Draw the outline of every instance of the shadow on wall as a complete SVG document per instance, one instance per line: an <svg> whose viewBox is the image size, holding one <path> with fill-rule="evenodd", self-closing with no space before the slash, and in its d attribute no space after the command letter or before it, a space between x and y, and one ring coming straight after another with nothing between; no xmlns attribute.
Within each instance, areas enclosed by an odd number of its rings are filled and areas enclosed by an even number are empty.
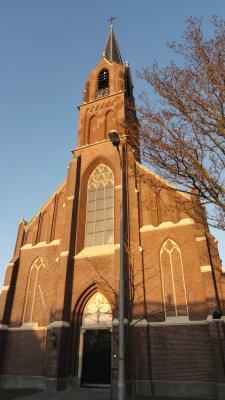
<svg viewBox="0 0 225 400"><path fill-rule="evenodd" d="M59 332L51 331L51 329L41 328L37 328L37 330L26 330L24 328L13 330L13 328L10 330L0 330L0 374L5 375L16 375L39 376L56 377L57 373L58 355L57 357L58 338Z"/></svg>
<svg viewBox="0 0 225 400"><path fill-rule="evenodd" d="M126 355L132 359L132 367L129 375L135 374L135 379L142 380L148 379L185 381L189 380L207 382L224 381L224 373L217 327L215 322L207 323L203 316L205 312L205 304L197 304L198 308L201 312L202 320L193 321L198 318L196 313L192 321L188 323L188 317L182 322L179 318L171 324L164 320L164 315L161 311L161 303L147 304L147 306L154 308L154 312L147 317L153 323L149 325L139 309L133 313L133 322L127 325L126 334ZM77 376L78 366L77 362L79 351L80 327L71 321L71 328L61 328L48 329L40 327L35 330L25 330L25 325L20 328L0 331L0 344L1 348L0 359L0 375L41 376L51 378L64 378L72 375ZM114 373L117 369L117 359L113 355L117 354L118 342L118 325L114 324L112 334L112 360ZM222 324L220 324L220 337L224 347L224 337ZM71 336L78 332L75 343ZM189 305L193 310L196 305ZM115 308L114 316L118 313ZM160 312L156 313L157 307Z"/></svg>

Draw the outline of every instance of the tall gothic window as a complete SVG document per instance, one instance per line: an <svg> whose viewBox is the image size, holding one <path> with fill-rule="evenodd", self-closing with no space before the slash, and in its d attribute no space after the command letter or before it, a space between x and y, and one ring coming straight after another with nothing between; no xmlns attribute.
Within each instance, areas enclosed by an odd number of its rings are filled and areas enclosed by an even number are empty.
<svg viewBox="0 0 225 400"><path fill-rule="evenodd" d="M99 245L113 243L114 239L114 181L112 172L105 164L100 164L93 172L90 177L88 183L87 203L86 226L86 236L85 245L88 246Z"/></svg>
<svg viewBox="0 0 225 400"><path fill-rule="evenodd" d="M166 317L175 316L188 316L188 309L186 292L182 257L181 252L179 247L172 239L166 240L161 248L160 253L161 274L162 280L162 288L163 292L165 313Z"/></svg>
<svg viewBox="0 0 225 400"><path fill-rule="evenodd" d="M45 266L43 261L41 257L38 257L33 263L30 270L27 289L26 294L24 310L23 318L23 322L27 323L38 322L40 327L46 325L46 317L48 322L48 317L46 314L46 306L45 299L48 288L46 286L47 283L44 278L45 272Z"/></svg>

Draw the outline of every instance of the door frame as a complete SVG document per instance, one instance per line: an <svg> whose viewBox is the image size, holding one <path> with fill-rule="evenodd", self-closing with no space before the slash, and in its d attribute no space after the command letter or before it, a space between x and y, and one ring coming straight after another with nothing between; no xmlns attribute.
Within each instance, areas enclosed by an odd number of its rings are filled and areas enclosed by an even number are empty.
<svg viewBox="0 0 225 400"><path fill-rule="evenodd" d="M111 369L112 367L112 324L98 325L100 324L92 324L94 325L85 326L81 326L80 331L79 351L78 354L78 377L79 387L81 387L82 368L83 360L84 340L84 333L88 330L107 330L111 332ZM109 385L105 385L106 387L110 387L111 386L111 382ZM97 388L99 386L97 385L96 385ZM98 385L100 386L102 387L102 385Z"/></svg>

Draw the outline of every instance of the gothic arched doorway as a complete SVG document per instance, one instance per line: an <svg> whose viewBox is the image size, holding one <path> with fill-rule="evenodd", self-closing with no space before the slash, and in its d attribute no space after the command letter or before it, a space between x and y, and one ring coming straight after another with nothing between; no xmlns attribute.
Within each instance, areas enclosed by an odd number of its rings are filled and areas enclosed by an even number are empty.
<svg viewBox="0 0 225 400"><path fill-rule="evenodd" d="M111 347L112 325L112 314L110 305L106 298L100 292L96 292L88 301L83 312L82 323L80 335L79 368L79 373L78 373L80 380L82 386L89 387L106 387L110 385L111 381Z"/></svg>

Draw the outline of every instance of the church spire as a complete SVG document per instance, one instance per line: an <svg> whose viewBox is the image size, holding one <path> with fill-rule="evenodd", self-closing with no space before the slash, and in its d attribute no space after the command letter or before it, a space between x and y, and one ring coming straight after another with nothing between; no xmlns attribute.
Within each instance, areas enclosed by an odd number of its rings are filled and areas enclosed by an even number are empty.
<svg viewBox="0 0 225 400"><path fill-rule="evenodd" d="M108 61L123 65L122 59L117 41L115 37L113 26L111 21L109 34L108 37L104 53L103 52L104 56Z"/></svg>

